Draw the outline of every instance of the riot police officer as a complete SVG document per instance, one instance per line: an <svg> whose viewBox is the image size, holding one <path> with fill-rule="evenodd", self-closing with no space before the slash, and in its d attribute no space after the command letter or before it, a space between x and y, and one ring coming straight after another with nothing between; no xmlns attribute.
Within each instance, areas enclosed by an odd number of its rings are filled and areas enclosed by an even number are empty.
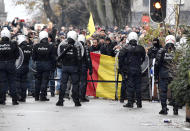
<svg viewBox="0 0 190 131"><path fill-rule="evenodd" d="M15 84L15 72L16 68L15 63L16 60L19 56L19 50L16 42L11 42L11 35L9 30L7 29L3 29L1 32L0 50L0 104L7 104L5 103L6 99L6 94L7 88L9 85L9 89L12 99L12 103L13 105L17 105L19 104L17 101L17 96Z"/></svg>
<svg viewBox="0 0 190 131"><path fill-rule="evenodd" d="M172 81L173 75L173 67L175 66L174 61L174 55L175 49L174 45L176 41L175 37L172 35L168 35L165 40L166 45L165 46L165 47L160 49L156 57L155 69L156 69L158 73L159 83L160 95L162 110L158 113L160 114L167 115L168 111L167 104L167 96L168 86L171 81ZM174 115L177 115L178 113L178 108L177 103L173 102L174 106L173 111L174 111Z"/></svg>
<svg viewBox="0 0 190 131"><path fill-rule="evenodd" d="M145 59L145 55L146 55L144 47L143 47L140 45L138 45L138 37L137 33L133 32L131 32L128 37L129 43L129 45L121 49L118 59L119 59L119 70L125 74L121 76L127 81L124 83L128 84L126 86L127 88L128 102L124 107L134 108L133 107L133 106L135 94L136 93L137 102L137 106L138 108L142 108L141 93L141 66L143 62Z"/></svg>
<svg viewBox="0 0 190 131"><path fill-rule="evenodd" d="M75 104L75 106L81 106L81 104L79 100L79 74L80 76L79 70L81 66L81 48L78 46L77 41L77 33L74 31L69 31L67 35L67 40L63 42L65 42L65 44L61 45L60 49L61 53L57 60L61 60L62 64L62 69L61 86L59 95L59 99L57 103L55 104L58 106L63 106L63 101L64 103L63 97L64 99L65 92L67 88L67 84L69 76L71 77L73 87L72 88L72 97Z"/></svg>
<svg viewBox="0 0 190 131"><path fill-rule="evenodd" d="M17 41L18 45L21 49L23 51L24 57L23 63L21 67L20 68L16 70L16 84L17 90L19 101L24 102L26 101L26 97L27 83L27 77L29 70L29 62L32 52L32 46L27 43L27 40L25 36L24 35L21 35L17 36L18 40Z"/></svg>
<svg viewBox="0 0 190 131"><path fill-rule="evenodd" d="M53 62L54 64L53 60L55 60L54 51L54 46L50 44L49 45L48 38L48 34L46 31L42 31L39 33L39 37L40 43L34 45L33 49L32 58L36 63L36 67L35 82L35 100L38 101L40 97L41 102L42 101L49 101L46 96L47 96L47 88L49 80L50 72L52 68Z"/></svg>
<svg viewBox="0 0 190 131"><path fill-rule="evenodd" d="M81 34L81 35L78 36L78 42L79 42L83 45L84 51L83 57L82 58L82 62L80 80L80 101L83 102L89 102L89 101L86 97L87 80L87 73L89 68L89 75L92 75L92 64L90 56L90 52L88 47L85 42L85 36Z"/></svg>
<svg viewBox="0 0 190 131"><path fill-rule="evenodd" d="M154 46L149 49L147 55L148 53L148 55L151 62L154 58L156 58L157 53L162 46L161 47L160 42L158 38L154 38L152 43L153 45Z"/></svg>

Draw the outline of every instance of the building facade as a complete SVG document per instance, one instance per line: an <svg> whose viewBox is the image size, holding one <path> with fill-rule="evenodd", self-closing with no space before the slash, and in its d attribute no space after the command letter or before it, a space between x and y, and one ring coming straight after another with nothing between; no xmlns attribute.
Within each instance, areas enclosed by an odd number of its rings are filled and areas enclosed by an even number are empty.
<svg viewBox="0 0 190 131"><path fill-rule="evenodd" d="M0 23L3 22L5 22L7 18L7 13L5 11L5 7L4 0L0 0Z"/></svg>

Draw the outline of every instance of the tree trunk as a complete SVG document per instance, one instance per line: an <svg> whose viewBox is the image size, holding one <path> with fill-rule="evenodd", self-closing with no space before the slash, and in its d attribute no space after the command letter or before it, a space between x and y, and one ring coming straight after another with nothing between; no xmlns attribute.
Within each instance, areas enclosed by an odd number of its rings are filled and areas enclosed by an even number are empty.
<svg viewBox="0 0 190 131"><path fill-rule="evenodd" d="M50 0L43 0L44 5L44 9L47 16L50 20L52 22L55 24L58 24L58 19L56 15L54 13L50 5Z"/></svg>
<svg viewBox="0 0 190 131"><path fill-rule="evenodd" d="M103 25L101 21L100 17L97 10L97 4L96 6L97 2L96 4L95 0L82 0L86 3L86 7L90 13L91 11L93 16L93 17L96 24Z"/></svg>
<svg viewBox="0 0 190 131"><path fill-rule="evenodd" d="M61 26L65 25L64 18L64 9L63 11L64 7L64 0L59 0L59 4L61 7L61 11L60 15L58 19L59 19L58 22L59 20L58 24L59 29Z"/></svg>
<svg viewBox="0 0 190 131"><path fill-rule="evenodd" d="M103 1L101 0L96 0L97 7L97 11L102 25L106 25L106 17L105 8L103 6Z"/></svg>
<svg viewBox="0 0 190 131"><path fill-rule="evenodd" d="M115 18L115 24L121 28L123 28L125 25L130 24L131 18L131 0L112 0L112 2Z"/></svg>
<svg viewBox="0 0 190 131"><path fill-rule="evenodd" d="M109 27L113 27L114 25L114 17L115 19L113 11L112 4L111 0L104 0L105 3L106 15L107 26Z"/></svg>

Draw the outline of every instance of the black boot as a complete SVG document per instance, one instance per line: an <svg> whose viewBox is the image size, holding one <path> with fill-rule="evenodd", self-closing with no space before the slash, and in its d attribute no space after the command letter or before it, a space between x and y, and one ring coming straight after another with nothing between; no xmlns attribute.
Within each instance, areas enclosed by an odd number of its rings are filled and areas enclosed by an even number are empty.
<svg viewBox="0 0 190 131"><path fill-rule="evenodd" d="M76 107L82 106L80 105L82 104L78 101L74 101Z"/></svg>
<svg viewBox="0 0 190 131"><path fill-rule="evenodd" d="M12 100L12 104L14 105L18 105L20 104L16 101L18 100Z"/></svg>
<svg viewBox="0 0 190 131"><path fill-rule="evenodd" d="M35 95L35 101L39 101L39 95Z"/></svg>
<svg viewBox="0 0 190 131"><path fill-rule="evenodd" d="M174 107L173 109L173 113L174 115L178 115L178 107Z"/></svg>
<svg viewBox="0 0 190 131"><path fill-rule="evenodd" d="M89 99L88 99L84 97L85 98L81 98L80 101L83 102L89 102Z"/></svg>
<svg viewBox="0 0 190 131"><path fill-rule="evenodd" d="M61 101L59 100L56 104L56 106L63 106L63 101Z"/></svg>
<svg viewBox="0 0 190 131"><path fill-rule="evenodd" d="M132 108L133 108L133 103L132 102L128 102L125 106L124 104L123 107Z"/></svg>
<svg viewBox="0 0 190 131"><path fill-rule="evenodd" d="M50 100L46 97L40 97L40 101L48 101Z"/></svg>
<svg viewBox="0 0 190 131"><path fill-rule="evenodd" d="M19 102L26 102L26 99L25 98L21 98L20 100L19 98Z"/></svg>
<svg viewBox="0 0 190 131"><path fill-rule="evenodd" d="M158 113L162 115L167 115L168 114L168 110L167 107L163 107L161 111Z"/></svg>
<svg viewBox="0 0 190 131"><path fill-rule="evenodd" d="M137 108L142 108L142 101L137 101Z"/></svg>

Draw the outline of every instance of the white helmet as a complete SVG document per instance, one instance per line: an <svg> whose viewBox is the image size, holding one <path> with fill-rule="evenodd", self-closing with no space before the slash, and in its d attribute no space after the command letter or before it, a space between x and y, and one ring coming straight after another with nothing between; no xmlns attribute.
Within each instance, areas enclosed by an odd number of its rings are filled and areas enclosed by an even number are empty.
<svg viewBox="0 0 190 131"><path fill-rule="evenodd" d="M46 31L42 31L39 33L39 37L40 41L45 38L48 38L48 33Z"/></svg>
<svg viewBox="0 0 190 131"><path fill-rule="evenodd" d="M67 39L70 38L74 40L75 41L77 41L77 33L74 31L69 31L67 34Z"/></svg>
<svg viewBox="0 0 190 131"><path fill-rule="evenodd" d="M4 28L1 32L1 38L6 37L10 39L11 38L11 34L9 30L6 28Z"/></svg>
<svg viewBox="0 0 190 131"><path fill-rule="evenodd" d="M24 35L21 35L17 36L18 40L17 41L19 46L22 42L26 41L26 37Z"/></svg>
<svg viewBox="0 0 190 131"><path fill-rule="evenodd" d="M165 44L171 43L174 44L176 43L176 40L174 36L172 35L168 35L165 40Z"/></svg>
<svg viewBox="0 0 190 131"><path fill-rule="evenodd" d="M80 43L80 41L84 43L86 42L85 36L82 34L78 36L78 40Z"/></svg>
<svg viewBox="0 0 190 131"><path fill-rule="evenodd" d="M131 40L136 40L138 43L138 36L136 32L131 32L130 34L129 32L128 39L129 43Z"/></svg>

